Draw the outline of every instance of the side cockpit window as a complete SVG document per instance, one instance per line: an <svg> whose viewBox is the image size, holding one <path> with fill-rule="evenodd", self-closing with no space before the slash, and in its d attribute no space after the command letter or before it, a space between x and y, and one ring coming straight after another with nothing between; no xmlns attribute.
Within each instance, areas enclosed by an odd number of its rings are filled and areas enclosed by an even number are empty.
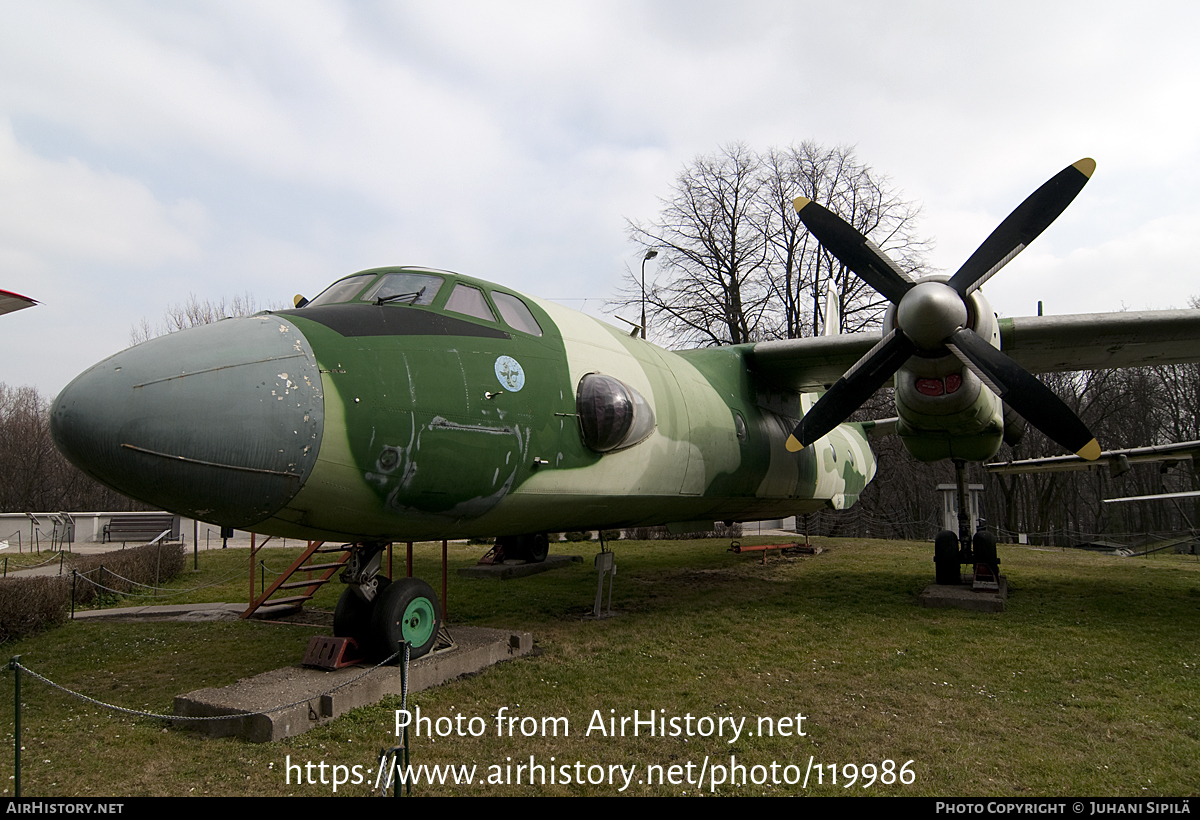
<svg viewBox="0 0 1200 820"><path fill-rule="evenodd" d="M487 303L482 291L477 288L462 284L455 287L445 305L446 310L455 312L492 322L496 321L495 317Z"/></svg>
<svg viewBox="0 0 1200 820"><path fill-rule="evenodd" d="M363 287L374 277L373 273L348 277L334 283L314 298L306 303L304 307L335 304L352 300Z"/></svg>
<svg viewBox="0 0 1200 820"><path fill-rule="evenodd" d="M648 438L656 425L653 412L643 396L631 387L612 377L594 373L582 377L577 392L577 413L583 440L587 447L597 452L606 453L630 447Z"/></svg>
<svg viewBox="0 0 1200 820"><path fill-rule="evenodd" d="M542 330L532 313L524 302L516 296L498 291L492 291L492 298L503 319L510 327L538 337L542 336Z"/></svg>

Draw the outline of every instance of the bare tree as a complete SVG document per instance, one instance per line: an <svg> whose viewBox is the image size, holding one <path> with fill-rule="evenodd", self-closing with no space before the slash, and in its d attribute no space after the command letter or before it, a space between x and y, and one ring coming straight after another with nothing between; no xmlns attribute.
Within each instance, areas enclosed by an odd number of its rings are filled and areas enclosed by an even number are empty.
<svg viewBox="0 0 1200 820"><path fill-rule="evenodd" d="M767 242L761 221L761 178L759 158L742 144L731 144L710 155L698 157L678 176L672 196L662 200L663 209L657 221L649 225L630 220L629 234L636 243L659 251L659 269L670 277L647 292L647 310L673 342L699 345L748 342L760 337L760 324L769 304L769 291L766 286ZM640 283L633 283L621 304L632 304L640 298Z"/></svg>
<svg viewBox="0 0 1200 820"><path fill-rule="evenodd" d="M820 333L824 323L824 295L832 284L839 298L839 330L851 332L877 325L888 302L878 295L819 244L801 224L792 202L800 195L828 207L877 244L907 272L920 275L925 269L924 257L933 244L914 234L920 208L904 200L890 185L890 181L857 160L853 147L843 146L827 148L809 141L783 149L769 149L762 158L765 196L763 223L768 226L772 263L770 270L781 325L777 335L792 338Z"/></svg>
<svg viewBox="0 0 1200 820"><path fill-rule="evenodd" d="M828 148L807 142L757 155L740 143L694 159L681 173L657 220L648 226L631 219L628 232L635 243L659 251L659 269L668 279L650 289L646 305L666 341L683 344L721 344L818 334L822 326L825 291L832 284L838 291L842 330L858 330L877 324L886 303L831 255L803 228L791 202L803 195L832 209L869 237L908 271L921 271L929 243L914 236L919 209L903 200L890 186L888 180L857 161L852 147ZM617 305L634 304L640 297L640 284L631 276Z"/></svg>
<svg viewBox="0 0 1200 820"><path fill-rule="evenodd" d="M143 505L101 485L88 477L67 461L54 446L49 429L49 403L34 387L10 387L0 382L0 512L36 512L143 509Z"/></svg>
<svg viewBox="0 0 1200 820"><path fill-rule="evenodd" d="M217 301L206 299L202 301L194 294L189 294L188 300L183 303L176 303L164 311L162 322L152 328L147 320L143 319L140 324L131 328L130 339L131 345L143 342L152 338L196 326L213 323L224 318L251 315L265 309L277 310L284 309L282 305L273 304L266 308L260 306L251 294L245 293L228 300L224 297Z"/></svg>

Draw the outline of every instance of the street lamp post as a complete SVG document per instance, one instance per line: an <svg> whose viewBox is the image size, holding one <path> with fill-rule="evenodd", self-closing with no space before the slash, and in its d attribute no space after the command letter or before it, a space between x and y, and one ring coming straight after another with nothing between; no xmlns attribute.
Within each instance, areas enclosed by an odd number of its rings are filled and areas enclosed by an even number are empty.
<svg viewBox="0 0 1200 820"><path fill-rule="evenodd" d="M646 302L645 279L645 265L647 261L656 257L658 253L655 249L648 249L644 255L641 266L641 335L644 341L646 338Z"/></svg>

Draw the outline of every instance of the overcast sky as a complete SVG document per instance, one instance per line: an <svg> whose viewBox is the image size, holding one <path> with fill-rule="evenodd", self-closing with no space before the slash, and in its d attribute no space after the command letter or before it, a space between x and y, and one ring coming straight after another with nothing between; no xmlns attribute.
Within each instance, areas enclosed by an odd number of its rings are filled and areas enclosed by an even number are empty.
<svg viewBox="0 0 1200 820"><path fill-rule="evenodd" d="M357 269L389 264L418 264L460 271L596 311L640 258L625 234L625 219L651 220L685 162L735 140L759 150L805 140L856 146L858 156L924 209L919 233L936 239L933 266L953 271L1012 208L1057 170L1086 155L1098 160L1096 175L1064 216L984 289L1002 315L1032 314L1041 298L1052 313L1182 307L1200 288L1191 246L1200 229L1196 37L1200 8L1196 3L724 2L67 2L3 2L0 30L0 286L42 301L41 306L4 317L1 381L54 394L83 369L128 345L131 327L192 295L214 300L248 292L261 302L289 302Z"/></svg>

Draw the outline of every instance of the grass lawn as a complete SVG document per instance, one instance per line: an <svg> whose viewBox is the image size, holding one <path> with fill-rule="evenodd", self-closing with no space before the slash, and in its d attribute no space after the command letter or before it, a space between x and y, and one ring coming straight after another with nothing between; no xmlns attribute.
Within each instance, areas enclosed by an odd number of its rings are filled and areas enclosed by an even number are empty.
<svg viewBox="0 0 1200 820"><path fill-rule="evenodd" d="M409 706L434 719L463 716L463 735L413 739L414 764L476 766L474 784L418 785L415 794L616 794L632 771L625 794L881 794L969 796L1186 795L1200 794L1200 564L1194 555L1129 558L1002 546L1002 569L1010 578L1009 610L1001 615L918 608L916 594L933 578L932 547L922 543L817 538L825 553L802 559L728 554L726 541L616 542L615 619L586 620L596 588L591 544L560 544L555 551L581 553L585 563L514 582L449 579L450 623L521 629L534 634L537 654L411 697ZM332 781L334 765L373 782L380 748L394 743L396 700L365 708L290 740L262 745L206 738L156 722L116 715L25 677L23 791L26 796L115 795L332 795L332 782L309 784L305 763L314 779ZM170 713L174 695L298 662L314 628L260 623L71 623L5 647L5 657L20 654L24 665L67 687L124 707ZM249 589L246 550L213 551L174 582L184 592L169 601L245 601ZM0 746L0 780L12 795L12 671L0 676L6 743ZM665 717L668 736L619 735L619 719ZM439 589L440 544L418 546L417 573ZM474 563L483 548L451 544L450 569ZM532 755L548 782L513 784ZM495 715L515 716L514 736L497 737ZM331 611L341 585L330 584L315 605ZM618 737L598 732L594 720L617 718ZM290 550L267 550L268 566L282 569ZM369 785L345 783L336 794L365 795ZM554 737L543 718L563 718ZM577 783L602 772L604 784Z"/></svg>

